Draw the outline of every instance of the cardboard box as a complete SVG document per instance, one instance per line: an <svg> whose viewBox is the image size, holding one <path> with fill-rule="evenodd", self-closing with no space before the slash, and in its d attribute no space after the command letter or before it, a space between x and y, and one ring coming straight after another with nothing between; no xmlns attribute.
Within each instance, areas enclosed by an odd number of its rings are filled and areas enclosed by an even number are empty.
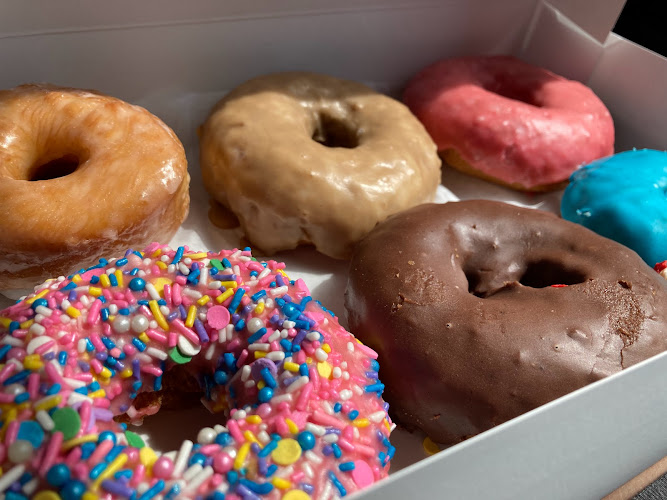
<svg viewBox="0 0 667 500"><path fill-rule="evenodd" d="M518 0L499 2L491 0L341 0L333 2L299 0L246 2L242 0L185 2L150 0L139 2L124 0L106 3L38 0L28 3L4 1L0 4L0 87L6 88L27 82L44 82L95 89L147 107L174 128L186 147L192 178L192 212L172 242L206 250L239 245L238 230L219 231L207 220L208 204L199 173L196 130L215 101L234 86L253 76L281 70L309 70L365 82L396 96L408 78L428 63L452 55L510 53L590 85L609 107L617 127L617 151L635 147L667 148L667 60L609 32L623 5L623 0L596 0L591 2ZM413 465L422 455L418 438L398 435L399 449L395 469L409 465L356 498L599 498L667 454L666 398L662 390L667 380L667 355L660 356L592 385ZM294 276L305 278L314 296L342 316L342 295L346 279L346 264L304 249L280 254ZM500 199L558 212L559 193L539 196L522 195L445 170L437 201L475 197Z"/></svg>

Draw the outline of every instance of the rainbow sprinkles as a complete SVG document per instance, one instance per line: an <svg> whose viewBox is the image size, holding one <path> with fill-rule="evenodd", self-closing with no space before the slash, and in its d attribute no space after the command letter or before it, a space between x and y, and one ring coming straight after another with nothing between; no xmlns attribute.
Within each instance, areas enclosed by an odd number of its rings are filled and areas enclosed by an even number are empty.
<svg viewBox="0 0 667 500"><path fill-rule="evenodd" d="M123 498L133 500L188 498L240 500L273 499L297 500L341 498L386 476L395 449L388 440L392 428L379 379L377 354L340 326L335 316L311 297L303 280L289 280L282 263L256 261L248 249L204 253L153 244L141 252L129 250L122 259L104 261L69 277L46 281L29 296L0 313L0 491L7 500L86 500ZM146 445L141 437L113 418L124 414L135 422L156 411L159 404L139 404L141 394L163 390L163 373L178 364L199 380L206 408L221 415L221 425L200 430L195 443L186 439L178 450L162 454Z"/></svg>

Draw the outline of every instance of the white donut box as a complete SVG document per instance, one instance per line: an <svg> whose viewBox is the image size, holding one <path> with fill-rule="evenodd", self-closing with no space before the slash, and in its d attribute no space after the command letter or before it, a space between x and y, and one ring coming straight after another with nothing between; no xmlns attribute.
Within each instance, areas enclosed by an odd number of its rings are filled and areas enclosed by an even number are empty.
<svg viewBox="0 0 667 500"><path fill-rule="evenodd" d="M617 129L616 150L644 147L667 150L667 60L610 32L623 6L623 0L554 0L550 3L537 0L339 0L331 2L310 0L198 1L157 0L100 2L37 0L23 2L0 0L0 89L28 82L45 82L98 90L146 107L171 125L186 146L192 179L190 215L171 243L203 250L239 246L239 231L217 229L207 219L208 203L199 172L196 130L215 101L229 89L255 75L284 70L309 70L361 81L396 96L408 78L425 65L446 56L509 53L590 85L610 109ZM592 499L604 496L667 454L667 354L663 354L569 395L428 458L421 448L421 436L396 431L397 454L392 476L356 496L357 500L421 498L484 499ZM279 254L291 275L304 278L317 298L343 318L342 296L346 280L346 264L323 257L308 248ZM436 201L481 197L499 199L558 212L560 194L525 196L446 170ZM194 438L197 429L216 420L197 409L156 416L144 426L155 446L169 442L175 424L184 429L178 438ZM10 303L0 296L0 307Z"/></svg>

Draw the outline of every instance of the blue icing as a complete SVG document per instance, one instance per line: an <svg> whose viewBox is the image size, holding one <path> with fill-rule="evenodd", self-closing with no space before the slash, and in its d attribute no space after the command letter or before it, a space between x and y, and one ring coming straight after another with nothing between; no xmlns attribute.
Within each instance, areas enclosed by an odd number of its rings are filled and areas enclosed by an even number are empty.
<svg viewBox="0 0 667 500"><path fill-rule="evenodd" d="M574 172L562 197L561 210L563 218L581 224L599 234L622 243L635 251L651 266L667 259L667 152L644 149L629 151L595 161Z"/></svg>

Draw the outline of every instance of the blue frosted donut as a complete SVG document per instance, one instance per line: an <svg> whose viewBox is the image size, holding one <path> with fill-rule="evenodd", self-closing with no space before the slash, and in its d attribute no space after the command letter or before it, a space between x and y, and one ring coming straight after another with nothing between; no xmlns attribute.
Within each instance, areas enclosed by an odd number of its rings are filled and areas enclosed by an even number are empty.
<svg viewBox="0 0 667 500"><path fill-rule="evenodd" d="M667 152L646 149L628 151L595 161L574 172L562 198L561 211L563 218L581 224L597 233L624 244L635 251L651 266L664 259L667 246Z"/></svg>

